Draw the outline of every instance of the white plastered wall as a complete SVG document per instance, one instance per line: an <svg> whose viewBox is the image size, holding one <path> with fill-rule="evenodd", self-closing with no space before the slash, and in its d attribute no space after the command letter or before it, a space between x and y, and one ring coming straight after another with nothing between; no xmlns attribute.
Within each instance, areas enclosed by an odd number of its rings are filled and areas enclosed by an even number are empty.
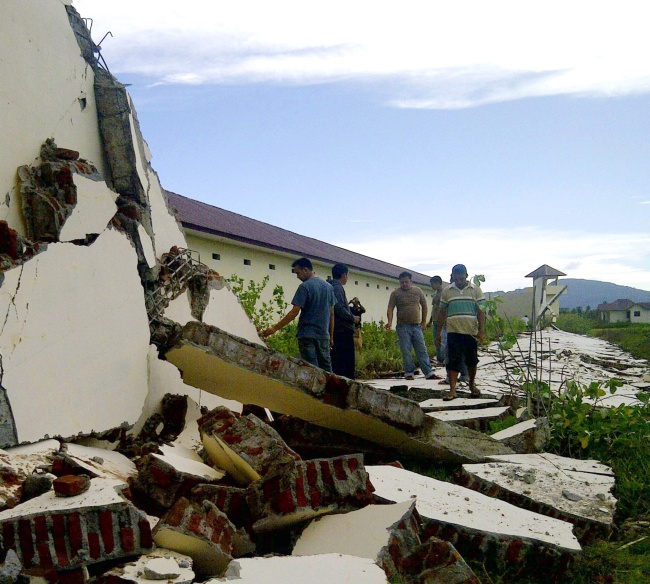
<svg viewBox="0 0 650 584"><path fill-rule="evenodd" d="M24 235L24 229L16 183L16 171L19 166L32 163L38 158L41 146L47 138L54 137L58 146L79 151L85 159L92 161L105 177L105 168L99 135L93 85L94 79L93 71L83 59L72 29L62 0L2 0L0 27L0 95L0 126L2 130L0 154L0 219L6 220L11 227ZM81 99L85 99L85 108L82 107Z"/></svg>
<svg viewBox="0 0 650 584"><path fill-rule="evenodd" d="M19 442L34 442L48 435L69 437L94 431L101 432L126 423L139 428L146 417L157 410L164 393L184 393L212 408L216 401L183 384L177 371L150 352L148 323L134 245L122 234L106 227L115 212L115 194L105 183L74 174L79 201L61 232L62 241L80 239L93 232L101 235L89 246L55 243L24 264L4 273L4 280L0 285L0 353L3 373L1 381L11 405ZM0 27L0 79L12 81L0 84L0 219L25 236L16 170L19 166L39 163L40 147L47 138L54 138L58 146L80 152L80 157L95 164L102 176L108 176L97 119L93 69L85 62L68 19L64 0L2 0ZM131 117L131 129L140 178L151 207L153 238L138 228L149 267L172 246L187 247L182 230L166 204L158 177L149 164L151 157L136 120ZM225 289L213 299L222 306L210 306L205 321L240 335L252 326L235 297Z"/></svg>
<svg viewBox="0 0 650 584"><path fill-rule="evenodd" d="M132 424L137 420L148 391L147 362L149 331L141 283L136 269L137 257L133 246L123 234L108 229L89 247L63 243L50 244L47 250L26 263L7 272L0 293L0 313L3 324L0 334L0 345L4 373L2 382L11 404L19 442L38 440L45 436L68 436L113 428L125 422Z"/></svg>

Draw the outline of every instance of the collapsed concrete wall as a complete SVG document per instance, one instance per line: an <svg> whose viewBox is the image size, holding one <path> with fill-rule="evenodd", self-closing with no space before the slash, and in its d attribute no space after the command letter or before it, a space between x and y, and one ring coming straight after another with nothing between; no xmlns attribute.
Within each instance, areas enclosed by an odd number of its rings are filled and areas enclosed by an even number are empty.
<svg viewBox="0 0 650 584"><path fill-rule="evenodd" d="M177 374L163 373L151 348L146 296L158 283L161 258L173 248L186 248L183 233L165 198L157 176L150 164L151 154L141 134L133 105L124 87L96 62L97 51L84 22L68 2L63 0L4 2L0 22L0 78L13 80L0 86L3 107L0 111L0 141L0 281L0 448L50 436L70 437L141 425L167 392L186 393L201 403L200 392L184 385ZM259 343L259 337L234 295L224 285L206 292L201 312L207 320ZM193 318L189 296L181 295L175 309ZM206 405L214 407L223 401L211 397Z"/></svg>

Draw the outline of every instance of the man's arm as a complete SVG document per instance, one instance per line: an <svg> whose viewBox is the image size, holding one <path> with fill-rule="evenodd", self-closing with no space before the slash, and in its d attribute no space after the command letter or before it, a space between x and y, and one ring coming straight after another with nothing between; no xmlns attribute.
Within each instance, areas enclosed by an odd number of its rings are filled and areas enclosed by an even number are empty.
<svg viewBox="0 0 650 584"><path fill-rule="evenodd" d="M484 311L479 309L477 316L478 324L478 333L477 337L480 343L483 341L485 335L485 331L486 315Z"/></svg>
<svg viewBox="0 0 650 584"><path fill-rule="evenodd" d="M437 346L441 346L441 342L442 332L443 329L446 325L447 315L447 311L446 306L441 306L439 314L437 332L435 342Z"/></svg>
<svg viewBox="0 0 650 584"><path fill-rule="evenodd" d="M292 309L275 325L267 329L262 333L262 337L265 338L275 333L283 328L295 319L298 315L300 313L301 307L296 305L292 305Z"/></svg>
<svg viewBox="0 0 650 584"><path fill-rule="evenodd" d="M329 328L330 342L330 346L333 346L334 340L334 331L335 317L334 306L330 307L330 319Z"/></svg>
<svg viewBox="0 0 650 584"><path fill-rule="evenodd" d="M422 315L421 320L420 327L425 330L427 323L428 307L424 293L420 292L420 302Z"/></svg>
<svg viewBox="0 0 650 584"><path fill-rule="evenodd" d="M390 297L388 306L387 311L387 323L385 326L385 330L390 330L392 326L393 315L395 306L394 293L392 293Z"/></svg>

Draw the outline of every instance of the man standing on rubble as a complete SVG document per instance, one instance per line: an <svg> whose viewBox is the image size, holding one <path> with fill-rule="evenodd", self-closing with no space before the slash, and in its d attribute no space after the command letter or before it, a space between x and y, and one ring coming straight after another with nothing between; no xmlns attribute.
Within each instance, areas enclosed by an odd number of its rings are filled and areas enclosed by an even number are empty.
<svg viewBox="0 0 650 584"><path fill-rule="evenodd" d="M293 262L292 270L301 282L291 302L292 308L277 324L267 329L261 335L265 338L277 332L291 322L300 314L298 325L297 336L300 354L304 360L327 371L332 372L330 353L330 347L333 339L334 327L334 308L336 300L332 286L313 273L313 266L310 260L303 257Z"/></svg>
<svg viewBox="0 0 650 584"><path fill-rule="evenodd" d="M394 311L397 307L397 321L396 330L402 355L405 380L414 380L415 364L412 354L414 348L421 369L426 379L436 379L431 365L424 338L423 331L427 324L427 304L424 294L420 288L412 285L412 275L408 272L402 272L399 276L400 286L391 293L388 306L386 330L391 330Z"/></svg>
<svg viewBox="0 0 650 584"><path fill-rule="evenodd" d="M337 301L334 309L335 319L333 343L331 350L332 369L335 374L354 379L355 373L355 351L354 340L355 324L360 323L360 317L352 315L344 288L348 280L348 266L342 263L336 263L332 269L332 279L330 283Z"/></svg>
<svg viewBox="0 0 650 584"><path fill-rule="evenodd" d="M472 398L477 398L482 395L476 387L475 382L478 360L478 342L482 341L485 333L485 323L486 319L484 310L485 298L480 288L467 280L467 271L465 265L457 264L452 269L452 283L442 293L436 343L440 344L442 331L445 326L447 330L448 370L450 386L450 393L442 398L447 402L456 398L456 389L459 373L463 359L467 366L469 378L469 386Z"/></svg>

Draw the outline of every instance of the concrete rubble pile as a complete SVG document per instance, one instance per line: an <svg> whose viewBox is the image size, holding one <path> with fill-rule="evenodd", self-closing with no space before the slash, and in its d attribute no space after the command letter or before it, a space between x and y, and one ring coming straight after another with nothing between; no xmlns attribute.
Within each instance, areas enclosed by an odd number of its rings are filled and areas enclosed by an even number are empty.
<svg viewBox="0 0 650 584"><path fill-rule="evenodd" d="M538 426L521 430L527 438L487 437L480 413L464 425L431 404L423 406L378 387L341 378L266 348L225 280L194 258L162 190L127 91L108 71L84 21L67 0L24 0L4 5L0 34L10 51L0 55L0 78L21 80L3 93L0 222L0 481L0 581L32 579L72 582L214 581L289 582L386 582L395 576L409 582L479 582L466 560L561 570L581 548L578 539L610 530L614 507L611 472L600 467L574 468L566 462L561 473L586 483L594 473L602 478L594 499L565 484L562 508L516 482L533 471L548 492L561 484L548 467L549 460L512 458L543 440ZM463 481L475 491L409 472L396 460L409 458L429 464L465 463ZM501 417L514 406L502 402L484 417Z"/></svg>

